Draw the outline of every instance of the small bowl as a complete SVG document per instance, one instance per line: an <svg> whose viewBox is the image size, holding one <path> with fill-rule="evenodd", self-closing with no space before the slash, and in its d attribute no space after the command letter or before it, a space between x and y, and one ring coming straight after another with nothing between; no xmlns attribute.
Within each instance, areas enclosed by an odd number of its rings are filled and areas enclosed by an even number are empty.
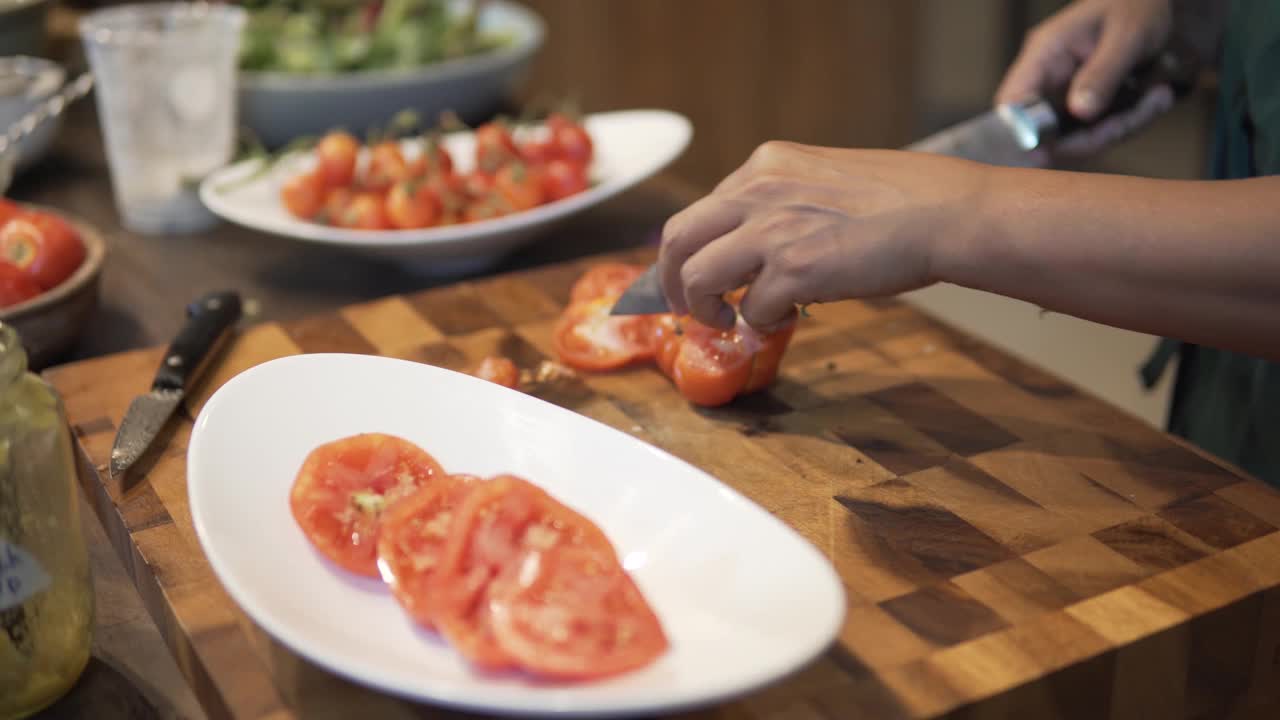
<svg viewBox="0 0 1280 720"><path fill-rule="evenodd" d="M0 321L16 329L27 353L29 366L35 371L44 368L71 348L97 307L100 274L106 257L106 242L95 228L61 211L38 205L24 205L31 209L55 214L70 223L77 230L85 247L86 255L80 266L62 283L38 296L21 303L0 309Z"/></svg>

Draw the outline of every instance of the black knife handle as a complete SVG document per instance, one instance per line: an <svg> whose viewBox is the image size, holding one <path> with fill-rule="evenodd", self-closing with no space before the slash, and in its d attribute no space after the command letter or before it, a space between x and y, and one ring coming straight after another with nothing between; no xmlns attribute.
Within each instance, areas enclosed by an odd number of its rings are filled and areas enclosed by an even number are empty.
<svg viewBox="0 0 1280 720"><path fill-rule="evenodd" d="M1069 86L1064 86L1046 95L1045 99L1054 111L1058 123L1057 137L1063 137L1077 131L1097 124L1110 117L1135 107L1151 88L1164 84L1170 85L1176 98L1183 98L1193 90L1198 79L1201 67L1199 56L1185 41L1175 37L1160 54L1141 63L1124 79L1116 90L1108 107L1092 121L1085 122L1068 111L1067 98Z"/></svg>
<svg viewBox="0 0 1280 720"><path fill-rule="evenodd" d="M169 347L154 380L152 389L181 390L196 378L214 349L227 337L229 331L241 317L242 306L239 294L229 291L209 293L187 306L188 319Z"/></svg>

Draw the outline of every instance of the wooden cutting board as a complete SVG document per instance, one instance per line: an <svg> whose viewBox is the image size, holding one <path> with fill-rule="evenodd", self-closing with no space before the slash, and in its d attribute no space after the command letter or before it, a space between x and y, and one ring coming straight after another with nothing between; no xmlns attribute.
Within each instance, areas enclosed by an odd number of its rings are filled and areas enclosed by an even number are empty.
<svg viewBox="0 0 1280 720"><path fill-rule="evenodd" d="M1275 717L1280 674L1280 494L1087 394L947 327L898 301L820 305L800 324L775 387L719 410L695 410L656 370L645 368L588 376L560 387L546 399L633 434L714 474L786 521L827 554L845 581L850 611L840 639L821 659L773 687L696 716L734 718L1080 717L1089 718ZM350 684L301 659L266 635L231 602L208 566L192 529L184 481L185 452L194 414L217 385L259 362L296 353L334 351L381 354L459 369L497 351L528 367L549 356L551 327L585 261L368 302L290 324L260 323L239 335L141 470L146 478L126 495L103 474L116 428L131 398L147 389L164 348L147 349L60 367L45 373L63 396L83 453L85 489L196 693L213 717L451 717ZM613 257L648 262L652 250Z"/></svg>

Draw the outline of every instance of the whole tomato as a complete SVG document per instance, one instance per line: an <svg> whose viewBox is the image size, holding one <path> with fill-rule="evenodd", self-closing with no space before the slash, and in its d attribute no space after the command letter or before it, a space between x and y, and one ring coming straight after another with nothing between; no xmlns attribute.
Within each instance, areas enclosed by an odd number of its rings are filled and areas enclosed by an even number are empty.
<svg viewBox="0 0 1280 720"><path fill-rule="evenodd" d="M423 150L409 165L409 172L412 177L430 177L442 174L451 174L454 170L453 158L437 137L431 137L426 140Z"/></svg>
<svg viewBox="0 0 1280 720"><path fill-rule="evenodd" d="M573 163L585 166L589 165L593 157L594 147L590 135L581 124L569 119L566 115L559 113L554 113L548 117L547 124L551 137L550 142L554 148L555 156Z"/></svg>
<svg viewBox="0 0 1280 720"><path fill-rule="evenodd" d="M360 143L353 135L342 131L331 131L323 137L316 147L317 172L325 185L332 188L350 185L354 178L357 159Z"/></svg>
<svg viewBox="0 0 1280 720"><path fill-rule="evenodd" d="M82 241L75 229L68 223L55 215L39 211L29 211L20 213L0 227L0 258L14 265L41 289L47 290L60 284L76 270L84 260L86 252Z"/></svg>
<svg viewBox="0 0 1280 720"><path fill-rule="evenodd" d="M384 141L376 145L370 150L369 163L363 178L363 185L365 189L376 192L384 192L397 182L408 179L412 174L411 169L403 154L398 143L391 141Z"/></svg>
<svg viewBox="0 0 1280 720"><path fill-rule="evenodd" d="M37 296L41 293L41 289L20 269L8 262L0 261L0 307L8 307Z"/></svg>
<svg viewBox="0 0 1280 720"><path fill-rule="evenodd" d="M441 215L441 207L439 199L428 183L422 180L405 180L394 185L387 196L386 205L386 215L392 226L401 229L426 228L437 223Z"/></svg>
<svg viewBox="0 0 1280 720"><path fill-rule="evenodd" d="M489 122L475 130L475 166L478 171L488 174L494 173L506 163L520 158L520 152L509 130L504 124L497 122Z"/></svg>
<svg viewBox="0 0 1280 720"><path fill-rule="evenodd" d="M565 198L586 190L589 184L586 172L583 166L560 159L556 159L547 164L542 174L545 199L549 202Z"/></svg>
<svg viewBox="0 0 1280 720"><path fill-rule="evenodd" d="M531 209L540 205L545 201L544 185L541 171L535 166L518 163L509 163L501 168L493 179L494 189L513 211L522 211Z"/></svg>
<svg viewBox="0 0 1280 720"><path fill-rule="evenodd" d="M391 223L387 216L383 194L371 192L361 192L355 194L341 215L338 224L342 227L363 230L383 230L391 228Z"/></svg>
<svg viewBox="0 0 1280 720"><path fill-rule="evenodd" d="M324 182L318 172L310 172L296 175L288 179L281 188L281 202L289 213L298 218L308 220L314 219L323 207L326 194Z"/></svg>
<svg viewBox="0 0 1280 720"><path fill-rule="evenodd" d="M23 207L17 203L0 197L0 226L2 226L14 217L24 212Z"/></svg>

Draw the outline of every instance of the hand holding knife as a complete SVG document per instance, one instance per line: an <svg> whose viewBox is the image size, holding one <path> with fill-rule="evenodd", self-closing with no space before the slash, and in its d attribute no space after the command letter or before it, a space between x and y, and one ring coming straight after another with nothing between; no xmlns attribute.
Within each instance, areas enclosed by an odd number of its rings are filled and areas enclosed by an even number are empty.
<svg viewBox="0 0 1280 720"><path fill-rule="evenodd" d="M1134 108L1153 87L1169 85L1177 99L1184 97L1193 90L1200 74L1200 62L1188 43L1175 38L1162 52L1140 64L1120 83L1109 106L1092 121L1082 121L1069 112L1067 104L1067 87L1018 103L1004 104L969 120L931 135L903 148L908 151L945 155L996 165L1023 167L1034 165L1032 151L1049 146L1055 141ZM670 311L655 264L649 267L619 298L611 311L611 315L633 315L666 313Z"/></svg>
<svg viewBox="0 0 1280 720"><path fill-rule="evenodd" d="M121 423L114 441L109 467L111 478L119 478L142 457L226 339L242 314L241 298L236 292L222 291L210 293L190 304L187 309L188 320L169 347L156 374L150 391L135 398L130 405Z"/></svg>

